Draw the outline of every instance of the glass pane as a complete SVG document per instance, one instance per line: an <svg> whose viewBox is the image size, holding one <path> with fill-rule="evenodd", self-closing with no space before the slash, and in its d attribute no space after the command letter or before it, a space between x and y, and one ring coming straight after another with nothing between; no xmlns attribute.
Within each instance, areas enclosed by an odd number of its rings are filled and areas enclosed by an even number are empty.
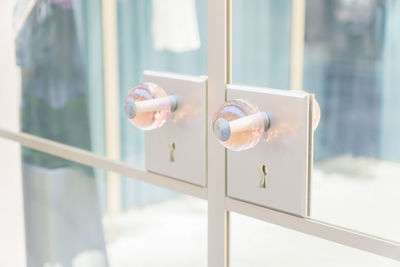
<svg viewBox="0 0 400 267"><path fill-rule="evenodd" d="M207 202L191 197L180 195L152 204L144 204L140 206L134 207L112 218L108 218L104 220L105 224L107 245L111 266L121 267L124 266L157 267L161 266L182 267L192 266L197 267L207 267ZM149 192L153 198L157 198L157 192Z"/></svg>
<svg viewBox="0 0 400 267"><path fill-rule="evenodd" d="M260 266L299 267L335 267L339 266L344 267L357 267L355 266L372 267L379 266L392 267L399 266L399 262L359 250L351 248L281 227L241 215L230 212L230 266L233 267L251 266L256 267Z"/></svg>
<svg viewBox="0 0 400 267"><path fill-rule="evenodd" d="M290 84L289 76L290 66L291 1L292 0L254 0L250 1L242 0L232 0L232 82L242 84L258 86L263 86L273 88L288 89Z"/></svg>
<svg viewBox="0 0 400 267"><path fill-rule="evenodd" d="M321 107L321 121L315 133L315 143L312 203L312 216L318 219L390 239L400 240L400 195L398 191L400 184L400 140L399 115L400 57L400 40L397 29L400 22L400 2L388 0L350 1L337 0L326 2L315 0L308 0L306 10L305 61L304 66L304 88L315 93Z"/></svg>
<svg viewBox="0 0 400 267"><path fill-rule="evenodd" d="M129 89L142 81L144 70L151 70L173 72L192 75L207 75L207 0L133 0L131 1L118 1L118 27L119 61L120 102L122 103ZM123 204L126 208L148 203L156 203L162 200L177 197L178 194L149 185L145 185L129 179L123 179ZM136 128L128 121L123 112L121 114L121 159L135 165L144 167L144 134L142 130ZM134 194L140 190L141 194ZM123 106L121 103L121 111Z"/></svg>
<svg viewBox="0 0 400 267"><path fill-rule="evenodd" d="M69 266L73 267L90 266L96 267L151 266L206 266L207 258L207 205L205 201L186 196L175 196L163 201L153 202L138 202L136 207L118 212L107 212L107 197L105 187L104 171L95 169L30 149L17 146L8 146L9 141L0 140L0 160L6 154L11 156L6 165L0 161L0 172L6 170L11 163L21 169L19 176L14 172L13 180L22 179L25 215L25 230L28 266ZM160 199L158 190L145 193L154 199ZM141 196L145 192L137 190L130 193ZM9 224L20 222L13 221Z"/></svg>
<svg viewBox="0 0 400 267"><path fill-rule="evenodd" d="M312 184L312 217L318 219L390 239L400 240L400 195L397 191L400 186L400 140L400 124L396 116L400 111L398 103L400 96L397 89L400 85L400 40L397 33L397 26L400 22L400 2L392 0L378 0L358 1L336 0L330 1L306 0L306 17L304 47L303 86L304 90L314 93L321 107L321 118L319 126L315 132L314 157L314 170ZM233 83L288 89L290 84L291 10L291 1L254 1L232 0L232 53ZM304 44L292 43L298 48Z"/></svg>
<svg viewBox="0 0 400 267"><path fill-rule="evenodd" d="M16 0L3 2L0 14L2 21L1 35L2 35L1 65L7 75L2 80L7 95L2 102L15 98L19 100L7 104L7 112L15 112L19 110L18 123L22 131L102 154L104 153L104 138L103 81L101 1L66 0L36 1Z"/></svg>

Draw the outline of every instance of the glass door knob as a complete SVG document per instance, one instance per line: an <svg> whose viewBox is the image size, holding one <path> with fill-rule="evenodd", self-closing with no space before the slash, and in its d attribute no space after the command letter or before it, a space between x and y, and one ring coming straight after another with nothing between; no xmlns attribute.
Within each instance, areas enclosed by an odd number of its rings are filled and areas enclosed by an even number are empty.
<svg viewBox="0 0 400 267"><path fill-rule="evenodd" d="M219 107L214 116L213 123L213 127L214 133L218 140L227 148L234 151L240 151L248 149L256 145L262 137L263 133L269 129L270 125L270 119L267 112L261 111L255 106L244 100L237 99L228 102Z"/></svg>
<svg viewBox="0 0 400 267"><path fill-rule="evenodd" d="M153 83L146 82L137 85L129 91L125 99L124 108L125 114L129 121L135 126L143 130L152 130L161 127L166 121L170 114L176 110L178 106L177 97L172 94L167 94L164 89Z"/></svg>

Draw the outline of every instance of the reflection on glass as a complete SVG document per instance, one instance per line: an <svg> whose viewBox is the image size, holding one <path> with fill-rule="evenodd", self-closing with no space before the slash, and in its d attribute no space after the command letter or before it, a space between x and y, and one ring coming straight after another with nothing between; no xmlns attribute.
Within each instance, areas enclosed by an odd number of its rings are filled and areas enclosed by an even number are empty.
<svg viewBox="0 0 400 267"><path fill-rule="evenodd" d="M186 196L177 196L161 201L160 196L164 196L166 190L155 187L150 193L151 201L146 201L142 194L147 191L130 192L136 196L136 206L117 213L107 213L105 203L106 193L98 178L94 178L94 169L69 161L29 149L23 147L23 155L22 168L25 214L25 223L28 266L37 267L45 266L80 267L170 266L206 266L207 258L207 202ZM135 182L145 188L145 183ZM40 163L36 160L31 158L41 159ZM175 195L171 191L170 196Z"/></svg>
<svg viewBox="0 0 400 267"><path fill-rule="evenodd" d="M35 1L33 8L28 12L30 5L24 0L16 1L14 12L15 42L15 54L17 64L20 70L21 88L21 127L22 131L99 153L104 153L103 99L102 48L101 25L101 6L99 1L75 1L67 0ZM28 16L21 16L26 12Z"/></svg>
<svg viewBox="0 0 400 267"><path fill-rule="evenodd" d="M272 266L287 267L318 267L322 266L327 267L356 267L360 266L367 267L383 266L388 267L400 266L398 262L393 260L341 245L284 228L238 214L230 213L230 266L235 267L249 266L256 267Z"/></svg>
<svg viewBox="0 0 400 267"><path fill-rule="evenodd" d="M312 217L391 239L400 240L400 215L399 211L400 195L397 190L400 186L400 146L399 107L400 96L398 89L400 85L400 39L397 33L397 29L400 22L400 1L385 0L351 1L338 0L326 2L307 0L304 77L304 89L311 89L315 93L321 107L321 122L315 134L315 165L313 177Z"/></svg>

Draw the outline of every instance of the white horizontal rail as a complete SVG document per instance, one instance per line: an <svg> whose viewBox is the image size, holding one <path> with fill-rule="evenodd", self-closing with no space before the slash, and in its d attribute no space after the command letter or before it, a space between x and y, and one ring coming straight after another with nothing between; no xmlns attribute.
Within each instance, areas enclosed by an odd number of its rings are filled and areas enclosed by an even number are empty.
<svg viewBox="0 0 400 267"><path fill-rule="evenodd" d="M103 156L97 155L91 152L56 142L42 138L29 134L5 130L0 128L0 137L2 137L19 143L23 146L62 158L93 167L102 169L145 182L191 196L206 200L207 198L207 189L185 182L161 175L149 172L125 163L109 159Z"/></svg>
<svg viewBox="0 0 400 267"><path fill-rule="evenodd" d="M290 229L361 250L385 257L400 261L400 243L396 242L341 227L332 225L312 219L302 218L280 212L251 204L230 198L225 198L225 209L229 211L238 213ZM132 166L126 163L118 162L82 149L76 148L56 142L24 133L19 133L6 130L0 128L0 137L17 142L23 146L27 147L62 158L93 167L116 173L178 192L196 197L202 199L207 200L207 189L171 178L149 172Z"/></svg>
<svg viewBox="0 0 400 267"><path fill-rule="evenodd" d="M385 257L400 261L400 243L383 239L381 238L340 227L310 219L298 217L255 205L229 198L225 198L225 208L230 211L238 213L290 229L317 237L337 243L365 251Z"/></svg>

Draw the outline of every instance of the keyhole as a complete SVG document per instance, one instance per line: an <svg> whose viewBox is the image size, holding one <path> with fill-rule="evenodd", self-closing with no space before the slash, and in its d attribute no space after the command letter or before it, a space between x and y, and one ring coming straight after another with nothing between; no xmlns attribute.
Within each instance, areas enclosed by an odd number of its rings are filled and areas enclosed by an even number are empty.
<svg viewBox="0 0 400 267"><path fill-rule="evenodd" d="M266 166L262 164L262 166L261 164L259 168L260 174L260 186L261 188L265 188L266 186L266 176L268 172L267 173L267 169Z"/></svg>
<svg viewBox="0 0 400 267"><path fill-rule="evenodd" d="M169 144L170 154L170 162L174 162L175 161L174 156L175 144L174 142L170 142Z"/></svg>

